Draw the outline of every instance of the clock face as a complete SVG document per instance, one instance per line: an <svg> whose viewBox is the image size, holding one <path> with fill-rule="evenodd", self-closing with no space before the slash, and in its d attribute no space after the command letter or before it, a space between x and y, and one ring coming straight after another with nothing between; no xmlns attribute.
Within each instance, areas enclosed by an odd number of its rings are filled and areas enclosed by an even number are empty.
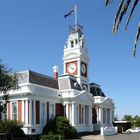
<svg viewBox="0 0 140 140"><path fill-rule="evenodd" d="M84 63L81 65L81 70L84 75L86 72L86 67Z"/></svg>
<svg viewBox="0 0 140 140"><path fill-rule="evenodd" d="M83 62L81 62L81 75L86 77L87 75L87 64Z"/></svg>
<svg viewBox="0 0 140 140"><path fill-rule="evenodd" d="M77 68L75 63L70 63L67 67L67 71L72 74L76 71L76 67Z"/></svg>

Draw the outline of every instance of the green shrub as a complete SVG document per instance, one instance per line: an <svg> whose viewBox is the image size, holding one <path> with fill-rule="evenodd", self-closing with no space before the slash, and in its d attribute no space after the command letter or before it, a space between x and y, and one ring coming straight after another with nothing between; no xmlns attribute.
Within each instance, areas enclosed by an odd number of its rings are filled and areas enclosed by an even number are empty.
<svg viewBox="0 0 140 140"><path fill-rule="evenodd" d="M70 125L69 121L66 117L62 116L58 116L57 118L56 116L56 126L55 130L56 128L56 133L60 134L64 136L64 138L76 138L77 136L77 131L74 127Z"/></svg>
<svg viewBox="0 0 140 140"><path fill-rule="evenodd" d="M50 119L44 127L43 130L43 134L47 134L51 131L54 132L56 126L55 121L56 120Z"/></svg>
<svg viewBox="0 0 140 140"><path fill-rule="evenodd" d="M77 138L77 132L76 128L72 126L71 129L71 137L69 138Z"/></svg>
<svg viewBox="0 0 140 140"><path fill-rule="evenodd" d="M50 137L54 137L52 135L58 134L59 135L60 135L66 139L71 138L76 138L77 136L77 130L73 127L70 125L69 121L66 117L62 116L60 116L56 117L54 120L50 120L46 125L43 130L43 134L47 134L51 131L54 133L52 134L48 134L52 136Z"/></svg>
<svg viewBox="0 0 140 140"><path fill-rule="evenodd" d="M57 133L64 136L65 138L69 138L71 130L70 131L71 127L67 118L62 116L58 116L57 118L56 116L56 129L55 127L56 133Z"/></svg>
<svg viewBox="0 0 140 140"><path fill-rule="evenodd" d="M40 137L40 140L64 140L63 136L62 136L58 134L54 134L54 133L50 131L47 136L46 134L45 134Z"/></svg>
<svg viewBox="0 0 140 140"><path fill-rule="evenodd" d="M19 122L11 120L7 120L3 121L0 121L0 133L7 133L7 139L10 139L11 137L15 138L20 137L24 137L25 135L24 131L22 130L23 124Z"/></svg>

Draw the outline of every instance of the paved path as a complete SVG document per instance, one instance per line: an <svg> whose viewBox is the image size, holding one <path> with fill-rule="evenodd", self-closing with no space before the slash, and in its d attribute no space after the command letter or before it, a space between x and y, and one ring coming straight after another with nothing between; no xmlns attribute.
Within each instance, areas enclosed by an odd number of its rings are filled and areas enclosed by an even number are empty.
<svg viewBox="0 0 140 140"><path fill-rule="evenodd" d="M80 140L80 139L83 140L140 140L140 134L120 134L111 136L107 136L95 135L89 134L91 135L87 135L79 137L79 139L74 139L72 140Z"/></svg>
<svg viewBox="0 0 140 140"><path fill-rule="evenodd" d="M86 140L105 140L103 136L99 135L89 135L87 136L82 136L81 139Z"/></svg>
<svg viewBox="0 0 140 140"><path fill-rule="evenodd" d="M105 136L105 140L140 140L140 134L136 133L138 134L121 134L110 136Z"/></svg>

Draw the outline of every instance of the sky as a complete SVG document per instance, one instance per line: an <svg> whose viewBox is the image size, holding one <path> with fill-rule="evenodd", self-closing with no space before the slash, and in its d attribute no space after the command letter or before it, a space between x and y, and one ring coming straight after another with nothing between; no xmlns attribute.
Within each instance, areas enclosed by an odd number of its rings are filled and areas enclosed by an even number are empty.
<svg viewBox="0 0 140 140"><path fill-rule="evenodd" d="M68 13L76 3L78 11L78 23L83 26L83 30L86 42L84 46L88 49L89 59L89 78L90 82L94 82L100 85L105 94L113 99L115 106L115 115L116 113L121 120L125 114L136 115L140 115L140 110L139 106L140 100L140 41L138 42L136 58L134 59L132 55L132 51L137 25L140 20L139 11L140 7L140 3L138 4L130 22L127 32L124 31L124 25L127 18L127 14L120 26L119 30L116 34L112 34L112 27L113 21L118 5L119 1L115 1L107 7L105 5L104 0L50 0L0 0L0 58L3 62L5 64L17 72L29 69L46 75L53 76L53 71L52 67L56 64L59 68L59 75L63 75L63 50L68 36L69 26L74 24L74 15L69 16L65 20L64 15Z"/></svg>

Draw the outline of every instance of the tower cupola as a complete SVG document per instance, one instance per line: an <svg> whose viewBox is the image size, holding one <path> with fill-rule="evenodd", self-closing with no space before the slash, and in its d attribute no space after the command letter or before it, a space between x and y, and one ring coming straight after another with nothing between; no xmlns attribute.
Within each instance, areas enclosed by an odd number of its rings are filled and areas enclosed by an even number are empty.
<svg viewBox="0 0 140 140"><path fill-rule="evenodd" d="M72 75L76 77L78 82L80 85L82 89L84 89L88 90L89 85L88 78L88 63L89 59L88 58L88 54L87 49L83 46L85 45L85 41L83 31L83 27L77 24L78 25L70 26L70 28L67 41L66 40L66 44L64 48L64 55L63 59L64 63L64 74Z"/></svg>

